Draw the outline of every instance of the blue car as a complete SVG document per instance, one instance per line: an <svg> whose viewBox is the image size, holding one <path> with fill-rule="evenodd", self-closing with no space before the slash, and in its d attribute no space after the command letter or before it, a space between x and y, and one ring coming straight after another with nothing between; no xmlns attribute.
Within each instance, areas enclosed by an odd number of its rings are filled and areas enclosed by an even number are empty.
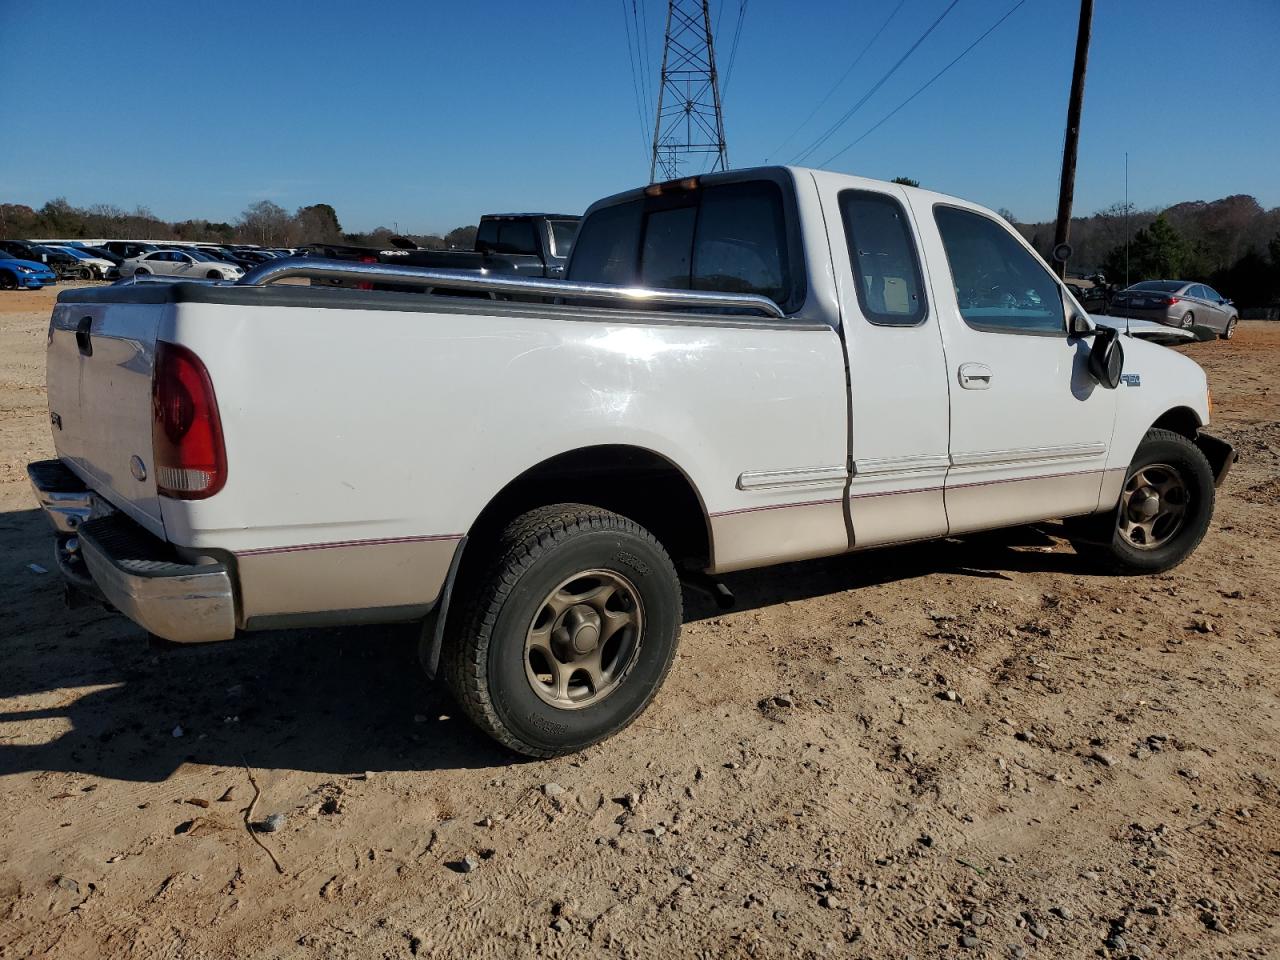
<svg viewBox="0 0 1280 960"><path fill-rule="evenodd" d="M56 274L45 264L16 258L0 251L0 290L29 289L38 289L56 283Z"/></svg>

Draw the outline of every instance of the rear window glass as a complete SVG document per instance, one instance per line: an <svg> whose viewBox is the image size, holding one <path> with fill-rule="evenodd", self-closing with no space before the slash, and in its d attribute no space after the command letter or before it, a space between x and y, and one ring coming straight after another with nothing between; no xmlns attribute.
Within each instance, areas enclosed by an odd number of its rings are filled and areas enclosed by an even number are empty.
<svg viewBox="0 0 1280 960"><path fill-rule="evenodd" d="M632 285L636 282L639 236L643 210L641 200L636 200L600 209L584 220L575 243L574 254L570 268L570 279L585 282L624 285Z"/></svg>
<svg viewBox="0 0 1280 960"><path fill-rule="evenodd" d="M1126 289L1137 291L1163 292L1170 293L1174 292L1182 288L1186 284L1181 281L1145 281L1133 285Z"/></svg>
<svg viewBox="0 0 1280 960"><path fill-rule="evenodd" d="M631 201L594 212L582 223L570 272L570 280L764 295L785 306L795 292L781 188L769 180L713 186L684 194Z"/></svg>
<svg viewBox="0 0 1280 960"><path fill-rule="evenodd" d="M481 223L477 233L475 247L476 251L506 254L536 254L538 250L533 224L528 220L488 220Z"/></svg>

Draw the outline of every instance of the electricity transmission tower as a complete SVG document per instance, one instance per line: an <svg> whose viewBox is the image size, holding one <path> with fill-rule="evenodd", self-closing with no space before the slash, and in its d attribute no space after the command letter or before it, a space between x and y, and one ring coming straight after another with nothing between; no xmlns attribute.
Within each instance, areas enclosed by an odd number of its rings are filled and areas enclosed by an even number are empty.
<svg viewBox="0 0 1280 960"><path fill-rule="evenodd" d="M669 0L655 124L650 180L655 181L660 170L664 179L677 179L681 174L681 164L714 154L710 170L727 170L728 164L719 82L715 63L714 46L707 0Z"/></svg>

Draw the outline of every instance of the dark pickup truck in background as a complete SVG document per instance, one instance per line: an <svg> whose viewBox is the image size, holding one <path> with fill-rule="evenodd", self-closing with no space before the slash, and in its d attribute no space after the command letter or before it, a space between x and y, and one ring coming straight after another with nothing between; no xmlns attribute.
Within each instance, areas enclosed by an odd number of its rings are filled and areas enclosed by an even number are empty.
<svg viewBox="0 0 1280 960"><path fill-rule="evenodd" d="M302 255L334 259L439 269L487 271L496 274L538 278L558 279L562 277L580 222L580 216L540 213L484 215L480 221L473 250L432 250L419 247L407 238L394 237L391 249L324 243L305 244Z"/></svg>

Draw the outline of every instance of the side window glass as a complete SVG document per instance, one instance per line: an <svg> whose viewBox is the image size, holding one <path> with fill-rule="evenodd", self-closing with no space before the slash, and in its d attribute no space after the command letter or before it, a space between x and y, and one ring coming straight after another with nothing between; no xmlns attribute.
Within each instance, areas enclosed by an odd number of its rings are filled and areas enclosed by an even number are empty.
<svg viewBox="0 0 1280 960"><path fill-rule="evenodd" d="M692 242L697 209L692 205L651 212L647 218L641 254L641 285L658 288L690 289L691 279Z"/></svg>
<svg viewBox="0 0 1280 960"><path fill-rule="evenodd" d="M939 205L935 207L935 218L946 252L961 315L969 327L986 332L1024 334L1065 334L1064 310L1059 286L1045 267L996 221L968 210Z"/></svg>
<svg viewBox="0 0 1280 960"><path fill-rule="evenodd" d="M903 207L891 196L866 191L848 190L840 193L840 206L860 307L867 320L876 325L895 326L914 326L924 321L927 312L917 254Z"/></svg>
<svg viewBox="0 0 1280 960"><path fill-rule="evenodd" d="M1224 299L1221 294L1212 288L1206 286L1204 288L1207 298L1208 299L1216 304Z"/></svg>

